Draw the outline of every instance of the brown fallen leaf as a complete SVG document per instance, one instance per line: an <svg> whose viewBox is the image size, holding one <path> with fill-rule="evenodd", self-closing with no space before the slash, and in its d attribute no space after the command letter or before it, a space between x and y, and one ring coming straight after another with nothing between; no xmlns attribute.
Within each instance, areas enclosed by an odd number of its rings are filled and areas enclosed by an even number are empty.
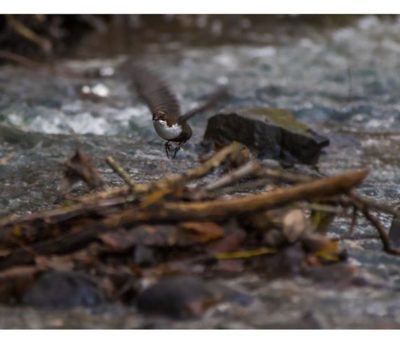
<svg viewBox="0 0 400 344"><path fill-rule="evenodd" d="M83 181L88 185L90 189L100 188L104 186L104 182L93 163L89 156L83 152L78 148L74 155L68 160L64 162L65 169L64 172L63 190L67 190L75 183L79 181Z"/></svg>
<svg viewBox="0 0 400 344"><path fill-rule="evenodd" d="M99 235L99 239L111 249L117 251L123 251L128 249L132 247L136 244L137 240L137 236L128 231L124 230L117 230L119 231L107 232Z"/></svg>
<svg viewBox="0 0 400 344"><path fill-rule="evenodd" d="M36 266L44 270L47 269L55 270L60 271L72 271L74 267L74 263L73 262L69 256L57 256L53 255L55 256L36 256L35 259Z"/></svg>
<svg viewBox="0 0 400 344"><path fill-rule="evenodd" d="M222 252L237 251L242 243L245 239L246 238L246 234L243 230L238 230L228 234L221 238L208 244L207 250L210 254L214 254Z"/></svg>
<svg viewBox="0 0 400 344"><path fill-rule="evenodd" d="M179 227L193 234L199 242L203 243L220 238L224 235L224 229L220 226L213 222L184 222L179 225Z"/></svg>

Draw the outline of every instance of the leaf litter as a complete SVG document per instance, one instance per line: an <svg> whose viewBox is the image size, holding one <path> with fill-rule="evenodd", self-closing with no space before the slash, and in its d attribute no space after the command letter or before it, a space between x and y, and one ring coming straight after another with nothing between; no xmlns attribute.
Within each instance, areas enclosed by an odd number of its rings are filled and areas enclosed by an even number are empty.
<svg viewBox="0 0 400 344"><path fill-rule="evenodd" d="M287 272L296 274L310 267L322 267L346 261L346 256L337 239L329 238L329 225L336 216L363 216L377 229L385 251L391 254L399 254L398 249L391 246L388 235L379 220L371 212L381 211L397 216L397 210L359 195L355 190L369 174L366 169L348 171L335 176L315 176L290 173L281 168L266 168L241 144L233 143L224 147L195 167L180 174L172 174L153 182L143 184L135 182L112 156L106 159L113 171L123 179L126 185L121 187L107 187L89 156L80 150L64 164L65 172L63 201L52 210L18 217L13 215L0 219L0 302L62 307L81 306L91 307L105 301L137 305L139 310L145 313L157 313L179 318L201 316L207 309L221 300L204 282L209 278L222 275L231 276L245 271L278 277ZM252 195L236 196L235 191L241 189L243 183L257 183L264 186ZM87 185L88 192L80 196L69 195L68 191L78 181ZM216 179L206 182L202 178L218 171Z"/></svg>

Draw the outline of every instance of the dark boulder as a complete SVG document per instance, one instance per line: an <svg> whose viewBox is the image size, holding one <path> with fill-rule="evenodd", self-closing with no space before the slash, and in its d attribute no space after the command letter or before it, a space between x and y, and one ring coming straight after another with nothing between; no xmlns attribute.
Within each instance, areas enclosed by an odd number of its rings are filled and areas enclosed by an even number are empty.
<svg viewBox="0 0 400 344"><path fill-rule="evenodd" d="M191 276L177 276L173 277L167 277L146 289L140 293L137 299L137 306L140 311L147 314L151 314L162 315L178 319L184 319L197 317L201 316L208 307L215 302L215 298L213 294L202 280Z"/></svg>
<svg viewBox="0 0 400 344"><path fill-rule="evenodd" d="M93 307L101 305L105 302L105 298L103 294L92 279L86 274L78 272L70 272L52 271L44 273L37 279L29 290L24 294L22 302L26 305L41 308L50 308L63 309L77 307Z"/></svg>
<svg viewBox="0 0 400 344"><path fill-rule="evenodd" d="M214 116L209 119L207 127L202 144L204 148L211 145L218 146L223 146L233 141L237 141L256 151L257 155L262 158L268 158L277 159L290 164L294 163L317 164L322 148L329 146L329 140L325 137L313 131L305 125L297 120L290 112L282 109L266 108L250 108L230 111L225 111Z"/></svg>
<svg viewBox="0 0 400 344"><path fill-rule="evenodd" d="M142 313L154 315L160 315L182 320L197 318L203 315L206 310L222 302L226 302L243 307L250 305L253 301L252 297L244 292L238 291L217 282L206 282L197 277L191 276L170 276L164 278L155 284L140 292L136 300L137 307Z"/></svg>

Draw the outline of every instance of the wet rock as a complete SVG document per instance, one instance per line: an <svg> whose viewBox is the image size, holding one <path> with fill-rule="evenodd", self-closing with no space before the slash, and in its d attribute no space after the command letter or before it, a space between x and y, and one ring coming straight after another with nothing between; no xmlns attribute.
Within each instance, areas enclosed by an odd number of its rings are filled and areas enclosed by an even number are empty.
<svg viewBox="0 0 400 344"><path fill-rule="evenodd" d="M265 256L261 261L260 267L266 275L270 278L277 278L284 277L295 276L301 273L304 267L304 262L306 256L302 247L300 243L296 243L296 244L288 246L279 250L276 254L269 256Z"/></svg>
<svg viewBox="0 0 400 344"><path fill-rule="evenodd" d="M296 120L290 112L282 109L266 108L249 108L239 110L225 111L210 118L208 122L202 145L206 147L213 145L219 146L228 144L229 142L236 141L240 142L252 149L256 151L259 157L277 159L290 164L298 162L308 164L317 164L322 148L329 146L329 140L325 137L311 130L307 126Z"/></svg>
<svg viewBox="0 0 400 344"><path fill-rule="evenodd" d="M137 307L141 312L149 314L155 314L167 316L178 319L186 319L201 316L207 308L216 302L214 295L203 281L197 278L188 276L178 276L174 277L167 277L140 293L137 299Z"/></svg>
<svg viewBox="0 0 400 344"><path fill-rule="evenodd" d="M154 265L156 263L156 259L154 250L152 248L144 246L145 245L137 244L135 250L134 249L133 259L135 263L136 264L143 267L146 267Z"/></svg>
<svg viewBox="0 0 400 344"><path fill-rule="evenodd" d="M70 272L52 271L42 274L32 286L25 294L22 301L26 305L42 308L58 308L63 309L77 307L93 307L101 305L105 302L105 298L101 291L96 285L94 281L86 274L77 272Z"/></svg>
<svg viewBox="0 0 400 344"><path fill-rule="evenodd" d="M12 127L0 125L0 144L4 142L13 145L18 145L23 148L31 148L37 144L41 141L41 135L36 133L28 132Z"/></svg>

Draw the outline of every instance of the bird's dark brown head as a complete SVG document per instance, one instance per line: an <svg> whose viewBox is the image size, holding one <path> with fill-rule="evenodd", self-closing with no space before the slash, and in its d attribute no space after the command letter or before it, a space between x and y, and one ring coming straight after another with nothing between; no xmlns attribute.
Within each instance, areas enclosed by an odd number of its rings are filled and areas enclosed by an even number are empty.
<svg viewBox="0 0 400 344"><path fill-rule="evenodd" d="M153 113L153 121L156 121L161 120L166 121L168 116L167 115L165 112L161 111L156 111L158 112Z"/></svg>

